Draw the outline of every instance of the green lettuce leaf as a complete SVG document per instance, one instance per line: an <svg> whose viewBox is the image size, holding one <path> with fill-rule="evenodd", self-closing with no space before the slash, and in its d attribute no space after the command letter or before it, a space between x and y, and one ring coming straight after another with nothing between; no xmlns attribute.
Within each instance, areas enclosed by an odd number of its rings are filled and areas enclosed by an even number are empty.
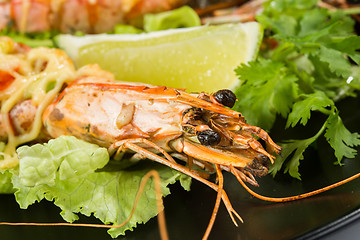
<svg viewBox="0 0 360 240"><path fill-rule="evenodd" d="M0 170L0 194L4 194L13 193L14 191L13 186L11 182L12 177L12 173L8 170ZM1 159L2 161L3 157L1 154L4 150L5 146L5 144L4 142L0 142L0 161Z"/></svg>
<svg viewBox="0 0 360 240"><path fill-rule="evenodd" d="M9 171L7 170L3 170L5 171L0 171L0 194L5 194L14 193L14 191L13 186L11 181L12 179L13 174Z"/></svg>
<svg viewBox="0 0 360 240"><path fill-rule="evenodd" d="M18 156L21 161L19 165L19 176L21 180L21 184L28 187L33 187L37 185L44 184L51 186L55 185L55 181L58 176L60 180L67 180L72 181L85 176L93 172L97 169L104 167L109 162L109 157L106 148L99 148L97 145L88 143L69 136L63 136L44 144L37 144L30 147L26 146L18 147L17 152Z"/></svg>
<svg viewBox="0 0 360 240"><path fill-rule="evenodd" d="M33 48L36 47L54 47L54 42L53 44L52 38L58 33L55 31L49 31L33 33L21 33L14 30L10 28L0 29L0 36L6 36L11 37L14 41L25 44L26 45Z"/></svg>
<svg viewBox="0 0 360 240"><path fill-rule="evenodd" d="M38 201L45 199L52 202L62 209L61 215L67 222L73 222L78 219L78 212L87 216L93 215L104 223L118 225L125 221L130 215L140 183L144 175L152 169L156 170L160 176L163 197L171 193L166 186L179 180L185 189L189 191L190 178L165 166L149 161L144 161L125 170L118 170L117 164L111 163L103 169L99 169L108 162L107 150L73 137L61 137L42 145L38 144L31 147L23 147L18 150L20 160L19 175L14 175L13 180L16 199L22 209ZM140 198L134 215L130 221L122 227L108 230L112 237L116 237L127 230L131 230L139 223L145 223L151 218L157 215L156 200L153 178L147 184Z"/></svg>
<svg viewBox="0 0 360 240"><path fill-rule="evenodd" d="M163 30L177 28L182 28L200 26L201 24L200 19L196 12L192 8L188 6L184 6L177 9L169 11L159 13L155 14L146 14L144 17L144 30L148 32L158 31Z"/></svg>
<svg viewBox="0 0 360 240"><path fill-rule="evenodd" d="M142 33L143 31L143 30L130 25L122 24L118 24L114 27L113 31L109 32L109 34L135 34Z"/></svg>

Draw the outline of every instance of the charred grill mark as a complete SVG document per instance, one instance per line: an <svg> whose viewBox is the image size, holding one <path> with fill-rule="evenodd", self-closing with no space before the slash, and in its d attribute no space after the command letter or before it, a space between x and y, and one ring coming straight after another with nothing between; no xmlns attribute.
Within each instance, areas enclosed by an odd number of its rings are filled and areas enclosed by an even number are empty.
<svg viewBox="0 0 360 240"><path fill-rule="evenodd" d="M192 107L185 109L182 114L182 118L183 117L192 111Z"/></svg>
<svg viewBox="0 0 360 240"><path fill-rule="evenodd" d="M60 95L62 96L59 96L58 100L57 98L57 103L59 103L63 100L64 96L65 95Z"/></svg>
<svg viewBox="0 0 360 240"><path fill-rule="evenodd" d="M30 107L31 103L30 101L27 101L20 105L15 105L13 109L11 110L10 117L11 122L12 124L14 120L20 122L20 127L21 129L17 129L16 127L12 126L15 130L16 134L18 134L18 130L21 132L24 131L26 131L31 127L33 120L34 119L25 117L26 115L25 111L24 113L24 108L29 107Z"/></svg>
<svg viewBox="0 0 360 240"><path fill-rule="evenodd" d="M14 106L8 113L1 116L0 117L0 128L2 128L4 124L3 121L5 120L1 118L6 118L6 116L9 120L10 125L11 129L10 131L14 133L16 135L22 134L29 131L31 129L35 116L37 110L36 106L32 105L31 100L25 100L25 101L15 104ZM4 131L0 131L0 135L6 138L7 136L6 130L2 130Z"/></svg>
<svg viewBox="0 0 360 240"><path fill-rule="evenodd" d="M73 132L71 127L67 127L66 129L66 133L67 132L71 135Z"/></svg>
<svg viewBox="0 0 360 240"><path fill-rule="evenodd" d="M89 131L92 132L90 133L97 136L100 135L100 131L98 127L96 125L92 125L88 124L90 125Z"/></svg>
<svg viewBox="0 0 360 240"><path fill-rule="evenodd" d="M27 119L27 120L21 123L20 127L26 131L31 128L33 122L32 119Z"/></svg>
<svg viewBox="0 0 360 240"><path fill-rule="evenodd" d="M195 130L193 126L183 126L183 131L188 134L191 135L195 135L195 133L196 135Z"/></svg>
<svg viewBox="0 0 360 240"><path fill-rule="evenodd" d="M68 84L66 83L64 83L59 92L62 92L67 88Z"/></svg>
<svg viewBox="0 0 360 240"><path fill-rule="evenodd" d="M270 159L266 156L262 154L259 154L258 156L253 159L252 163L247 165L244 169L245 170L259 177L261 177L267 175L269 168L270 163Z"/></svg>
<svg viewBox="0 0 360 240"><path fill-rule="evenodd" d="M51 112L50 116L49 117L50 120L53 121L60 121L64 119L64 115L58 108L54 108Z"/></svg>
<svg viewBox="0 0 360 240"><path fill-rule="evenodd" d="M89 123L85 128L85 129L87 132L88 134L90 131L91 125Z"/></svg>
<svg viewBox="0 0 360 240"><path fill-rule="evenodd" d="M175 92L176 96L180 96L182 94L177 90L175 90Z"/></svg>

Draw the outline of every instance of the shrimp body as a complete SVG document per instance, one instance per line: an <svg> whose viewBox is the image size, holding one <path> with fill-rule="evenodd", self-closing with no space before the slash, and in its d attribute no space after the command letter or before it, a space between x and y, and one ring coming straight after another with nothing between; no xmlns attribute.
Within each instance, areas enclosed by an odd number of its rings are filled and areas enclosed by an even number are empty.
<svg viewBox="0 0 360 240"><path fill-rule="evenodd" d="M216 100L213 95L209 95L205 93L195 94L187 94L184 90L146 84L114 81L104 75L84 75L64 89L53 103L46 107L42 115L43 130L40 138L54 138L64 135L71 135L107 148L114 150L120 142L136 139L143 139L153 144L137 143L144 151L177 153L177 157L191 164L194 160L203 167L207 164L221 164L225 170L230 171L230 166L237 167L244 173L244 180L256 185L253 175L258 176L263 176L267 174L269 165L274 159L271 153L279 153L280 147L275 144L264 130L247 124L240 113L227 108ZM37 106L33 104L31 100L25 100L16 104L9 113L12 129L15 135L26 134L31 128L31 123L37 112ZM5 122L0 117L0 139L6 140ZM265 142L267 151L253 135L257 136ZM94 66L87 66L96 72L101 70Z"/></svg>
<svg viewBox="0 0 360 240"><path fill-rule="evenodd" d="M79 81L65 89L63 93L55 103L49 106L43 115L43 122L47 132L53 137L57 137L63 135L72 135L85 140L99 144L100 146L109 147L113 142L129 138L146 138L160 146L159 147L169 150L167 143L169 140L182 135L181 124L181 113L191 106L167 101L166 96L159 97L144 93L151 88L145 85L133 85L137 83L114 83L104 79L92 77L88 77ZM160 87L154 90L160 91L165 88Z"/></svg>
<svg viewBox="0 0 360 240"><path fill-rule="evenodd" d="M153 13L170 10L183 4L185 0L128 0L124 1L104 0L6 0L0 2L0 30L6 27L11 27L23 32L37 32L55 30L66 33L72 33L77 31L81 31L87 33L97 33L106 32L112 30L117 23L136 23L140 17L147 13Z"/></svg>
<svg viewBox="0 0 360 240"><path fill-rule="evenodd" d="M171 153L176 152L187 162L191 159L202 162L224 165L225 170L230 166L237 167L252 178L244 178L252 183L253 175L262 176L267 174L268 166L273 158L251 134L257 135L264 140L272 152L280 152L280 147L276 145L264 131L259 128L246 124L240 113L226 108L219 103L211 102L211 96L204 93L198 94L190 94L178 89L136 83L116 82L97 77L85 77L68 86L53 104L46 109L43 115L43 124L48 134L53 138L63 135L72 135L90 142L93 142L105 147L115 148L116 143L136 139L143 139L156 145L147 144L139 140L138 144L143 151L162 152L158 149ZM210 138L216 138L212 143Z"/></svg>

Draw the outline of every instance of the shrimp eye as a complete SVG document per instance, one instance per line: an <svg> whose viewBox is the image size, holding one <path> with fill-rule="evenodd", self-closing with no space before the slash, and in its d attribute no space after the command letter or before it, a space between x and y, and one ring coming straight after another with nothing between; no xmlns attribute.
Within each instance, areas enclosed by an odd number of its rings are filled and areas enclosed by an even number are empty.
<svg viewBox="0 0 360 240"><path fill-rule="evenodd" d="M208 130L201 131L197 133L197 137L199 141L202 145L209 146L218 144L220 142L221 138L220 134L214 131L208 129Z"/></svg>
<svg viewBox="0 0 360 240"><path fill-rule="evenodd" d="M231 91L227 89L222 89L224 90L220 90L214 93L213 95L216 101L223 105L231 108L234 106L236 99L236 98L235 94Z"/></svg>

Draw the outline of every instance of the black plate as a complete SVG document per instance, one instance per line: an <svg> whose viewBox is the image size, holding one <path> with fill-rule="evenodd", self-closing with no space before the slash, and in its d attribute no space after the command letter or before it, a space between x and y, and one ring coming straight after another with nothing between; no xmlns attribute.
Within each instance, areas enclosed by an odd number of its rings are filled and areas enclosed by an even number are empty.
<svg viewBox="0 0 360 240"><path fill-rule="evenodd" d="M360 193L359 180L355 180L343 186L311 198L287 203L269 203L254 198L246 192L231 174L224 173L225 188L234 207L245 221L237 227L234 226L223 205L222 205L209 239L253 239L276 240L297 238L308 239L319 237L332 231L358 217L360 204ZM277 175L275 179L269 176L259 179L260 188L254 188L258 193L274 197L296 195L326 186L350 176L360 171L360 158L343 160L345 165L341 167L333 164L334 160L333 151L323 138L314 146L305 152L305 157L300 166L302 181L296 180L282 174ZM165 209L168 231L171 239L201 239L210 218L216 198L216 192L197 182L193 182L190 193L185 191L177 183L171 187L172 194L165 199ZM62 227L26 227L0 226L1 239L62 239L111 239L105 229ZM43 201L32 206L27 210L20 210L12 195L0 195L0 221L21 222L63 222L59 214L60 210L50 202ZM360 98L355 99L347 99L339 104L340 112L346 126L352 131L360 132L359 122L360 118ZM309 137L320 128L324 117L314 115L315 120L309 123L310 128L304 129L300 128L283 132L284 123L279 120L271 134L275 140L285 139L290 136ZM144 225L140 225L134 232L128 232L127 236L120 239L160 239L158 230L157 219L155 218ZM98 222L93 218L81 217L80 222Z"/></svg>

